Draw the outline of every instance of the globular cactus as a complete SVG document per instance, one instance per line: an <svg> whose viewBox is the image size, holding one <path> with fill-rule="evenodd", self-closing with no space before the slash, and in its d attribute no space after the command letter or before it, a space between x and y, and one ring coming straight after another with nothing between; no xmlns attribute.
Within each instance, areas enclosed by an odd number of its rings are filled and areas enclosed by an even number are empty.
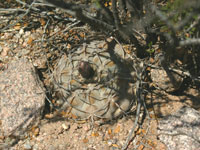
<svg viewBox="0 0 200 150"><path fill-rule="evenodd" d="M129 110L135 102L134 91L134 79L131 75L132 70L127 63L126 64L122 55L124 53L122 49L114 49L114 47L110 46L112 42L98 41L92 41L92 42L76 50L61 57L53 73L52 81L54 85L54 91L59 98L64 100L67 105L67 110L74 115L81 119L86 119L90 117L97 118L103 118L107 120L113 119L118 117Z"/></svg>

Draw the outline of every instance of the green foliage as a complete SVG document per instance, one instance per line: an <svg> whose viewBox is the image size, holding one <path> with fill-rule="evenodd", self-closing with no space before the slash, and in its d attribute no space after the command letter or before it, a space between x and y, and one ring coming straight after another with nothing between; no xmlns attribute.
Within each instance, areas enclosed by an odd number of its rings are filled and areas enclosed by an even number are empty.
<svg viewBox="0 0 200 150"><path fill-rule="evenodd" d="M156 50L152 48L153 43L151 42L149 42L148 45L148 49L145 51L148 52L151 56L155 51Z"/></svg>
<svg viewBox="0 0 200 150"><path fill-rule="evenodd" d="M196 20L199 15L196 10L198 9L196 8L200 8L200 1L198 0L172 0L167 2L166 2L160 9L163 14L163 15L167 17L167 21L173 26L175 27L179 26L181 22L188 17L191 16L191 18L185 23L184 27L183 27L176 31L177 35L184 35L183 31L184 33L186 30L188 34L192 35L196 32L196 28L193 28L189 29L191 25L191 22L195 22L193 21ZM169 29L169 26L167 26L166 22L160 21L160 19L157 23L160 27L160 31L162 32L166 32L169 34L171 34L171 29Z"/></svg>
<svg viewBox="0 0 200 150"><path fill-rule="evenodd" d="M96 7L100 9L101 7L100 0L92 0L92 4L93 2L96 6Z"/></svg>

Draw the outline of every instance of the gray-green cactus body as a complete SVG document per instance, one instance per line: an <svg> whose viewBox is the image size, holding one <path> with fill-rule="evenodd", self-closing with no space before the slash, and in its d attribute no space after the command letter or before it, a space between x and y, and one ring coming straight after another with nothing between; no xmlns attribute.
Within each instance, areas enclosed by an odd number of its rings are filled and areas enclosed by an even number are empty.
<svg viewBox="0 0 200 150"><path fill-rule="evenodd" d="M89 44L76 50L76 51L70 54L62 56L58 63L53 75L54 81L54 91L60 95L60 98L64 99L68 105L67 109L71 111L71 113L75 115L81 119L85 119L89 117L110 119L114 119L130 109L134 101L134 93L133 86L134 82L132 77L130 68L123 61L122 54L122 50L114 50L110 49L107 43L103 41L94 41Z"/></svg>

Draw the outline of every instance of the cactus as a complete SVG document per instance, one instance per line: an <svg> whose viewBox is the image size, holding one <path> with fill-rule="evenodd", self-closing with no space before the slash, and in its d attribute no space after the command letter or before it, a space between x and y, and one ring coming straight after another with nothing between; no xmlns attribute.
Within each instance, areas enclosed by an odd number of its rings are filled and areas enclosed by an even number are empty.
<svg viewBox="0 0 200 150"><path fill-rule="evenodd" d="M76 116L80 119L86 119L93 116L93 119L102 118L110 120L110 119L114 119L120 116L126 112L132 107L135 102L134 91L134 79L131 75L132 70L129 66L125 61L122 55L124 53L122 49L115 49L111 46L112 42L109 43L104 41L92 41L92 42L83 47L79 48L75 51L62 56L58 62L56 67L54 71L52 80L54 85L54 92L62 99L67 103L67 110L71 113Z"/></svg>

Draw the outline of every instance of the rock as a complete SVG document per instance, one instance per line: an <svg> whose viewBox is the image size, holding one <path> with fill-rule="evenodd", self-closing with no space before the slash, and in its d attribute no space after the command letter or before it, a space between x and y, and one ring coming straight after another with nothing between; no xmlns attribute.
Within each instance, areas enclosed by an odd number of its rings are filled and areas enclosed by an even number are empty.
<svg viewBox="0 0 200 150"><path fill-rule="evenodd" d="M167 91L168 92L170 92L178 90L180 88L183 81L183 78L177 74L176 74L172 72L168 72L168 75L167 72L162 68L160 69L151 69L151 77L153 82L160 88Z"/></svg>
<svg viewBox="0 0 200 150"><path fill-rule="evenodd" d="M1 53L2 58L3 57L7 56L10 49L8 48L10 47L4 47Z"/></svg>
<svg viewBox="0 0 200 150"><path fill-rule="evenodd" d="M178 112L163 119L160 123L158 127L158 131L159 139L167 146L169 150L200 150L200 112L199 112L192 108L186 107L182 107Z"/></svg>
<svg viewBox="0 0 200 150"><path fill-rule="evenodd" d="M13 136L17 137L23 134L27 129L29 127L38 123L45 104L45 92L41 83L38 77L35 69L31 63L27 59L23 58L16 61L11 62L7 67L0 75L0 118L1 124L0 133L3 133L4 136Z"/></svg>
<svg viewBox="0 0 200 150"><path fill-rule="evenodd" d="M31 150L32 148L32 147L29 142L26 142L24 145L24 150Z"/></svg>

